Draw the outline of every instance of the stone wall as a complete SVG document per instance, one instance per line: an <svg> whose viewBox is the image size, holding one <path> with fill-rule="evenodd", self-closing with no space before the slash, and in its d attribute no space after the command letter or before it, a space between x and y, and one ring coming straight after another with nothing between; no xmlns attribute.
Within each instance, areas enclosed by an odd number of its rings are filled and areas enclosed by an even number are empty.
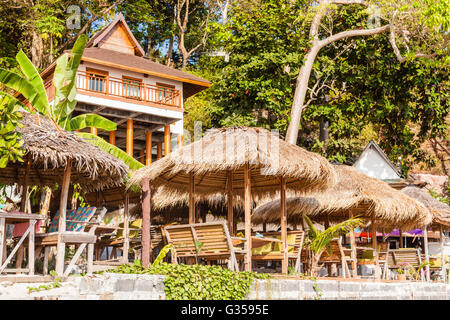
<svg viewBox="0 0 450 320"><path fill-rule="evenodd" d="M450 300L450 285L441 283L409 282L380 282L360 280L316 280L272 279L270 280L257 280L252 286L247 298L252 300L291 299L319 299L326 300L330 299L345 300L381 299L386 300ZM27 287L38 287L41 283L14 283L10 281L0 281L0 299L14 299L63 300L67 299L78 300L165 300L164 285L164 276L156 275L112 274L106 273L102 275L70 277L58 288L29 293Z"/></svg>

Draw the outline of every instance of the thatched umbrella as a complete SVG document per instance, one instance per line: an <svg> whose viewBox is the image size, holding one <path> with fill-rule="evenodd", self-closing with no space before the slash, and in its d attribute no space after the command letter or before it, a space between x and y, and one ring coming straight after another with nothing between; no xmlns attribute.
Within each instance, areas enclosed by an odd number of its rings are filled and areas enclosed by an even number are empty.
<svg viewBox="0 0 450 320"><path fill-rule="evenodd" d="M415 199L422 203L431 213L433 218L432 228L439 228L440 234L441 258L441 263L442 273L444 276L444 283L446 280L446 263L444 260L444 253L443 255L444 247L444 240L443 229L450 229L450 207L444 203L435 198L426 190L419 188L415 186L409 186L400 190L410 197ZM428 233L425 227L424 232L424 242L425 250L426 262L429 262L428 245ZM428 281L430 277L430 271L428 263L426 267L427 275Z"/></svg>
<svg viewBox="0 0 450 320"><path fill-rule="evenodd" d="M61 194L59 208L60 216L58 230L58 237L56 270L59 275L63 275L65 245L62 239L63 230L66 230L66 209L70 182L77 184L84 190L94 191L123 184L129 168L122 162L97 147L90 144L72 132L68 132L60 128L47 117L23 112L23 118L20 122L22 126L15 129L21 134L25 149L24 162L9 163L6 167L0 169L0 182L7 184L13 184L23 180L22 187L23 192L21 210L24 211L25 195L26 190L29 185L49 186L60 185Z"/></svg>
<svg viewBox="0 0 450 320"><path fill-rule="evenodd" d="M376 234L375 225L390 229L400 225L405 228L421 227L431 222L431 214L423 205L403 193L392 188L385 182L368 176L351 167L339 164L335 169L338 179L336 184L324 192L318 192L302 197L292 197L287 200L288 221L294 224L300 224L304 214L316 220L324 221L327 227L331 221L339 222L357 215L366 220L371 222L372 234ZM255 210L253 218L256 223L275 223L276 211L280 210L279 201L275 200L262 205ZM349 232L352 245L352 258L356 259L356 243L353 232ZM373 237L373 248L377 249L376 237ZM353 263L354 276L356 269L356 263Z"/></svg>
<svg viewBox="0 0 450 320"><path fill-rule="evenodd" d="M194 222L195 195L205 196L220 193L227 194L229 202L228 219L229 227L232 231L232 203L233 196L241 196L244 200L246 248L245 270L250 270L251 262L251 197L257 198L269 194L279 192L283 202L286 189L304 192L325 189L335 181L334 169L325 158L283 141L276 135L262 128L235 127L210 130L202 139L181 148L148 166L137 171L132 177L130 183L135 184L143 184L143 190L147 190L146 186L150 182L153 187L164 186L169 192L189 194L189 218L190 224ZM286 244L285 210L281 209L282 238L284 248ZM287 271L287 259L283 263L283 270ZM144 216L146 208L144 204Z"/></svg>

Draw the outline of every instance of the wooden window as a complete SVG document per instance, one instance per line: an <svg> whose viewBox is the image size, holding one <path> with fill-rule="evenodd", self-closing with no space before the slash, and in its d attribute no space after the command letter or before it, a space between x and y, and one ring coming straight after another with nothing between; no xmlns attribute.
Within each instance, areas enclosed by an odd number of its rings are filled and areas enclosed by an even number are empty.
<svg viewBox="0 0 450 320"><path fill-rule="evenodd" d="M171 104L175 104L175 91L175 85L166 84L157 82L156 85L158 88L158 98L160 103Z"/></svg>
<svg viewBox="0 0 450 320"><path fill-rule="evenodd" d="M105 92L106 92L107 88L107 80L109 73L106 71L90 68L86 68L86 72L88 79L88 88L90 91Z"/></svg>
<svg viewBox="0 0 450 320"><path fill-rule="evenodd" d="M122 78L124 86L124 96L135 99L141 100L142 98L142 79L134 78L126 76L123 76Z"/></svg>

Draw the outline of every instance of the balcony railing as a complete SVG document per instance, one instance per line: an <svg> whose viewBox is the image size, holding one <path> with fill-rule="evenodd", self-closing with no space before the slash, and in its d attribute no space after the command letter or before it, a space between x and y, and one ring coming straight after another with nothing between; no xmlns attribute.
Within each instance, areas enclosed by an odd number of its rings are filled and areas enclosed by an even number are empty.
<svg viewBox="0 0 450 320"><path fill-rule="evenodd" d="M175 107L181 107L181 95L180 90L167 87L150 85L137 80L129 79L123 79L106 76L96 75L84 72L77 72L77 89L80 91L84 91L98 93L116 97L145 102L149 102L164 105Z"/></svg>

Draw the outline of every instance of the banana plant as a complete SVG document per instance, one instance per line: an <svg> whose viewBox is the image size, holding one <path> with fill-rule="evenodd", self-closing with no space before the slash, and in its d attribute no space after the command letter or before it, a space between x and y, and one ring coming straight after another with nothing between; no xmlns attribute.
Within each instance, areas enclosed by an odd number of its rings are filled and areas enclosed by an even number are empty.
<svg viewBox="0 0 450 320"><path fill-rule="evenodd" d="M77 102L75 98L77 93L76 82L76 75L88 38L86 35L81 35L76 41L72 49L71 58L66 52L57 60L53 80L53 84L55 88L54 102L50 103L45 89L44 82L36 68L22 50L15 56L23 75L1 68L0 69L0 83L19 93L28 100L35 111L49 118L55 125L58 130L63 129L69 131L81 130L87 127L93 127L107 131L113 131L117 129L117 125L110 120L96 114L82 114L74 117L72 116ZM121 160L132 169L137 169L143 166L142 164L118 148L93 135L77 132L76 134L84 138L88 141ZM7 96L10 100L14 99L17 104L29 111L27 107L14 97L6 93L0 91L0 96Z"/></svg>
<svg viewBox="0 0 450 320"><path fill-rule="evenodd" d="M359 218L354 218L346 220L327 229L321 232L315 228L313 224L309 218L305 215L303 216L309 227L307 234L307 238L304 245L309 247L313 254L311 261L311 271L313 276L317 276L319 269L319 262L322 255L326 250L330 251L330 244L333 239L341 235L350 231L359 226L364 222Z"/></svg>

